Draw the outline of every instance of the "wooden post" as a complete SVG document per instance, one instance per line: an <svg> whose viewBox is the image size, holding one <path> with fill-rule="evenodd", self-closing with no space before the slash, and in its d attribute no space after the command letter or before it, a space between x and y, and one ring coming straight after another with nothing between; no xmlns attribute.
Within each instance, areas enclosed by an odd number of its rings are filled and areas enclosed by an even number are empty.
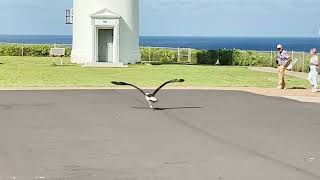
<svg viewBox="0 0 320 180"><path fill-rule="evenodd" d="M151 47L149 47L149 61L151 61Z"/></svg>
<svg viewBox="0 0 320 180"><path fill-rule="evenodd" d="M191 48L189 48L188 51L188 62L190 63L191 62L192 54Z"/></svg>
<svg viewBox="0 0 320 180"><path fill-rule="evenodd" d="M303 58L302 63L302 72L304 72L305 66L305 52L303 52L303 56L302 60Z"/></svg>
<svg viewBox="0 0 320 180"><path fill-rule="evenodd" d="M271 59L270 66L273 67L273 51L271 49L271 57L270 55Z"/></svg>
<svg viewBox="0 0 320 180"><path fill-rule="evenodd" d="M24 44L22 43L21 51L21 55L24 56Z"/></svg>
<svg viewBox="0 0 320 180"><path fill-rule="evenodd" d="M178 58L177 59L179 63L180 61L180 48L178 46Z"/></svg>

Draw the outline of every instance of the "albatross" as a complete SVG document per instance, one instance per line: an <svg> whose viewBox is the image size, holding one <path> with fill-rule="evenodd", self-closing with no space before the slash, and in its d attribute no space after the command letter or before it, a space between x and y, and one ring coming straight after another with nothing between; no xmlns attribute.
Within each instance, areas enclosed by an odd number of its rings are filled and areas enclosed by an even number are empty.
<svg viewBox="0 0 320 180"><path fill-rule="evenodd" d="M152 93L145 92L145 91L136 86L135 85L124 82L120 82L112 81L111 83L115 85L126 86L131 86L135 88L141 92L145 97L145 98L149 104L150 108L153 109L153 104L157 103L158 101L159 100L155 97L158 92L165 86L168 84L172 83L176 83L180 82L181 83L185 81L184 79L175 79L166 82L160 86Z"/></svg>

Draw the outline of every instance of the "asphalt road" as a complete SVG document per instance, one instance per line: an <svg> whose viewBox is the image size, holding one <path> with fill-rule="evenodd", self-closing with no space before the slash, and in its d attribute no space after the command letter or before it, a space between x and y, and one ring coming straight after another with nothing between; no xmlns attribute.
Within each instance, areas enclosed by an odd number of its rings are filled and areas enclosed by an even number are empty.
<svg viewBox="0 0 320 180"><path fill-rule="evenodd" d="M137 91L131 90L72 90L68 91L0 91L0 179L10 179L23 180L27 179L80 180L223 180L313 180L320 179L320 104L302 103L287 99L261 96L243 92L229 91L167 90L159 94L160 102L156 105L161 109L156 111L147 109L148 105Z"/></svg>

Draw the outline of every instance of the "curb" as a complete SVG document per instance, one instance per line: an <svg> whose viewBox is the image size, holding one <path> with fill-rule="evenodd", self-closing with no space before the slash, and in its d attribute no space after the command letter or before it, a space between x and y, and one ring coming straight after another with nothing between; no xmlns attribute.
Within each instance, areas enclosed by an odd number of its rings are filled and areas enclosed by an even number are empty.
<svg viewBox="0 0 320 180"><path fill-rule="evenodd" d="M226 91L239 91L251 93L261 95L272 97L280 97L298 101L302 102L313 103L320 103L320 93L314 94L310 93L310 91L305 89L303 90L278 90L271 88L265 88L243 87L202 87L174 86L172 87L167 87L162 89L167 90L194 90L213 91L217 91L221 90ZM0 88L0 92L3 91L59 91L80 90L130 90L135 89L130 87L4 87ZM144 87L141 89L156 89L153 87Z"/></svg>

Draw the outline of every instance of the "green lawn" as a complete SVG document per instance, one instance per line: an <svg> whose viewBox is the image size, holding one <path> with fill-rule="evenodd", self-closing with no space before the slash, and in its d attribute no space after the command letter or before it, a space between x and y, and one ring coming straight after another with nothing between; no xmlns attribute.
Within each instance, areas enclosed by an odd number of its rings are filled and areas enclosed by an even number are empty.
<svg viewBox="0 0 320 180"><path fill-rule="evenodd" d="M103 87L112 86L109 82L114 80L131 82L138 85L146 87L156 86L166 80L177 78L184 78L186 82L178 86L199 86L222 87L275 87L277 82L277 76L274 74L256 72L249 70L245 67L227 67L211 66L189 65L132 65L127 68L82 68L78 65L74 65L67 59L67 65L63 66L51 66L51 58L21 57L0 57L0 87ZM292 87L308 87L307 81L295 78L288 78L288 85Z"/></svg>

